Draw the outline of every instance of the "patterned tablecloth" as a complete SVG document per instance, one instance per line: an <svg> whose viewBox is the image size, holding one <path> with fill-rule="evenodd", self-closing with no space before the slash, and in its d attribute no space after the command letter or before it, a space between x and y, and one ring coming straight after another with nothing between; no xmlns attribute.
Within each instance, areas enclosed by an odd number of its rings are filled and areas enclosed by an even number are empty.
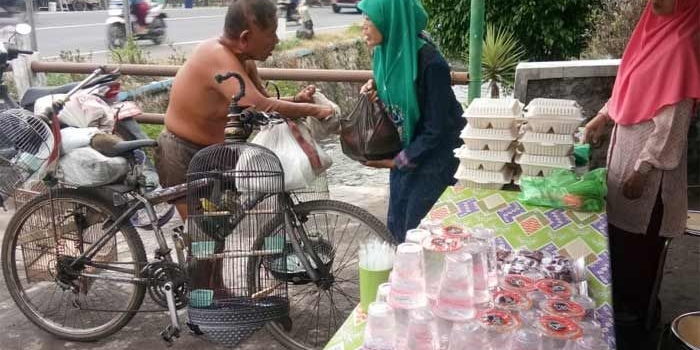
<svg viewBox="0 0 700 350"><path fill-rule="evenodd" d="M469 227L484 227L494 229L498 235L497 245L506 249L528 248L556 252L574 259L584 257L587 265L589 293L597 304L596 317L601 323L612 349L615 348L612 313L610 262L608 249L607 226L607 216L603 213L583 213L549 208L528 206L518 202L518 192L448 188L431 210L429 217L442 220L447 224L459 223ZM326 346L326 350L344 350L357 349L362 345L365 317L357 307L336 334Z"/></svg>

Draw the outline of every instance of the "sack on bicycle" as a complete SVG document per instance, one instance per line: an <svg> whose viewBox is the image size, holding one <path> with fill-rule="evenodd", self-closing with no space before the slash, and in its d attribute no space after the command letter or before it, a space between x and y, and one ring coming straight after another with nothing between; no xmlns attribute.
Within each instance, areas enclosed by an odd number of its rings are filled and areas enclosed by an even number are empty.
<svg viewBox="0 0 700 350"><path fill-rule="evenodd" d="M58 170L56 175L64 184L77 187L92 187L110 184L115 182L122 178L129 170L128 164L125 158L121 157L107 157L89 146L74 149L68 152L61 157L58 162Z"/></svg>
<svg viewBox="0 0 700 350"><path fill-rule="evenodd" d="M392 158L401 151L401 143L398 131L383 105L380 101L372 103L367 94L361 94L357 104L349 114L340 120L341 130L340 139L343 153L353 160L360 161L387 159Z"/></svg>
<svg viewBox="0 0 700 350"><path fill-rule="evenodd" d="M306 127L290 121L272 123L262 128L251 142L270 149L280 160L284 173L284 191L292 191L308 187L318 175L322 173L331 166L332 162L330 158L316 143L310 136L310 133ZM237 172L247 169L247 162L256 161L242 156L236 167ZM250 188L246 190L256 190Z"/></svg>

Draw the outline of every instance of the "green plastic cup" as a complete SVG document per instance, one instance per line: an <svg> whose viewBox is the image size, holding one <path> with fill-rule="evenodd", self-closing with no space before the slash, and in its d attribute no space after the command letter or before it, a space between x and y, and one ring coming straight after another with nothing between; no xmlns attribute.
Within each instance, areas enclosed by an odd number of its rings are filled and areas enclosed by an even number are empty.
<svg viewBox="0 0 700 350"><path fill-rule="evenodd" d="M366 313L370 304L376 300L377 290L380 285L388 281L392 269L375 271L365 269L360 266L359 269L360 297L360 303L361 309Z"/></svg>

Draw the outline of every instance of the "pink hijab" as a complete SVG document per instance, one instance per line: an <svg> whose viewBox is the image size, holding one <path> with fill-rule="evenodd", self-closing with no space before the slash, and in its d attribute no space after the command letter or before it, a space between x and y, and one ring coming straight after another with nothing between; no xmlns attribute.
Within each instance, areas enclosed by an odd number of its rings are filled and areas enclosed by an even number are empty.
<svg viewBox="0 0 700 350"><path fill-rule="evenodd" d="M666 16L653 15L651 1L647 5L640 21L637 25L623 55L611 99L608 105L610 117L619 125L632 125L651 120L662 107L675 104L687 98L700 99L700 0L676 0L676 7L673 14Z"/></svg>

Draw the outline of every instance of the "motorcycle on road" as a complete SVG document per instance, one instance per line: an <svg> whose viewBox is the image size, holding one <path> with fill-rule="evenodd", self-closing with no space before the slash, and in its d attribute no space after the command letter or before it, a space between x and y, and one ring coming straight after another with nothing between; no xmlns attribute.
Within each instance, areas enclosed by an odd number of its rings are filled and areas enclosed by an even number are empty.
<svg viewBox="0 0 700 350"><path fill-rule="evenodd" d="M130 12L130 20L133 36L135 40L150 40L157 45L163 43L166 37L166 27L165 18L168 16L164 13L163 4L151 4L146 17L147 31L145 34L136 34L135 28L136 16ZM123 0L110 0L108 15L106 22L107 28L107 45L109 49L120 48L124 46L127 42L126 31L126 22L123 15Z"/></svg>

